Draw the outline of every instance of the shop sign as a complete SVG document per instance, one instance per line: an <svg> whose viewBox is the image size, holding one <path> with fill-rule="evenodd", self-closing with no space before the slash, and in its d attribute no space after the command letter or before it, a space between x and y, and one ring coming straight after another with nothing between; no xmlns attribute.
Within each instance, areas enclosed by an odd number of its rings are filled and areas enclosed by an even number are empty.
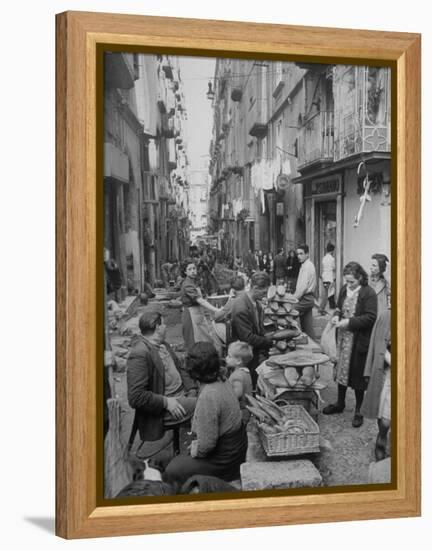
<svg viewBox="0 0 432 550"><path fill-rule="evenodd" d="M311 195L318 195L336 193L341 193L341 182L340 178L336 178L338 179L333 179L314 181L311 183L310 192Z"/></svg>

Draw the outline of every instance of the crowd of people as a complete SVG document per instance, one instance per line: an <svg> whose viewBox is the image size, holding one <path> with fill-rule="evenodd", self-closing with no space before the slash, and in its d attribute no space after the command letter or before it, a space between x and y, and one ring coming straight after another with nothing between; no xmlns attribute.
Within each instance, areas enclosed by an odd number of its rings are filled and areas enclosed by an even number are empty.
<svg viewBox="0 0 432 550"><path fill-rule="evenodd" d="M247 447L246 423L250 419L245 406L245 395L256 391L257 379L256 368L268 355L272 342L263 325L263 301L271 284L285 284L296 298L301 327L311 338L315 338L312 311L317 305L317 276L306 243L285 255L282 249L275 256L249 251L243 260L234 259L235 271L227 303L222 307L216 307L207 298L208 290L202 287L203 273L212 272L210 254L200 254L179 268L184 274L180 287L180 298L183 307L182 326L187 360L182 364L165 340L166 329L162 315L152 310L144 311L139 321L140 335L134 340L127 363L128 400L135 413L135 423L143 441L156 441L172 426L190 421L193 438L188 454L176 455L165 468L164 479L179 486L195 475L214 477L228 482L238 478L240 466L245 459ZM337 358L335 380L337 384L337 400L323 408L323 414L330 415L344 412L347 388L354 389L356 403L352 425L355 429L362 425L364 416L378 420L378 434L375 447L376 460L385 458L388 432L390 428L390 287L385 275L388 259L379 253L371 257L370 277L358 262L349 262L343 269L344 282L336 301L334 246L329 243L322 261L321 277L324 291L318 306L319 312L330 315L330 322L337 330Z"/></svg>

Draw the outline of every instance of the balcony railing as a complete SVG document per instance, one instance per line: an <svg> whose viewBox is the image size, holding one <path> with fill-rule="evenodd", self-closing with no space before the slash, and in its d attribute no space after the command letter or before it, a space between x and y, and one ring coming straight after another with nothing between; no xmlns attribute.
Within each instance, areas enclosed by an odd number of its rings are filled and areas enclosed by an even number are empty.
<svg viewBox="0 0 432 550"><path fill-rule="evenodd" d="M298 169L301 170L314 163L320 162L323 163L333 161L334 151L334 113L331 111L322 111L317 113L306 121L299 131L298 144Z"/></svg>
<svg viewBox="0 0 432 550"><path fill-rule="evenodd" d="M335 150L334 155L335 161L340 160L359 153L374 152L389 153L391 149L390 116L390 72L388 68L372 67L338 66L334 67L335 119Z"/></svg>
<svg viewBox="0 0 432 550"><path fill-rule="evenodd" d="M248 119L249 123L248 131L249 135L256 137L264 137L267 133L267 101L264 99L255 99L250 108L249 113Z"/></svg>

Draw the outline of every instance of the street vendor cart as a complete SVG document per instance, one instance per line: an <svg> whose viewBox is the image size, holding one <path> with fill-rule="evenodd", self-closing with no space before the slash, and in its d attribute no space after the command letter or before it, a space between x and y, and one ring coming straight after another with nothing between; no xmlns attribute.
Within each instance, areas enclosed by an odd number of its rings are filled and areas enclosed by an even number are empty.
<svg viewBox="0 0 432 550"><path fill-rule="evenodd" d="M257 368L258 380L257 385L262 395L275 402L283 404L295 404L302 405L309 414L316 418L320 399L320 393L327 385L320 381L319 365L329 362L329 357L321 352L321 347L308 337L308 344L298 345L296 350L284 354L271 357L265 361Z"/></svg>

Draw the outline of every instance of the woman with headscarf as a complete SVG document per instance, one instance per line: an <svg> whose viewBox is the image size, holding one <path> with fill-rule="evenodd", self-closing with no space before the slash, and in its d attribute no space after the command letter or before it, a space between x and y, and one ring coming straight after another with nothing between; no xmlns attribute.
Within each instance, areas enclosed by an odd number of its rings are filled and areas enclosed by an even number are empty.
<svg viewBox="0 0 432 550"><path fill-rule="evenodd" d="M388 262L389 261L386 255L377 253L372 256L369 284L376 292L378 300L378 315L385 312L388 309L390 301L390 285L385 276Z"/></svg>
<svg viewBox="0 0 432 550"><path fill-rule="evenodd" d="M350 262L344 267L343 274L345 283L340 292L335 312L332 321L338 329L338 356L336 378L338 385L338 395L336 403L330 404L323 409L323 414L336 414L344 411L346 392L348 387L354 388L356 401L354 418L351 425L356 428L363 424L363 417L360 412L367 384L364 374L366 360L372 329L377 316L377 295L368 284L368 275L358 262Z"/></svg>
<svg viewBox="0 0 432 550"><path fill-rule="evenodd" d="M213 476L228 481L238 479L240 474L240 466L245 460L247 448L247 436L238 400L231 384L225 377L217 352L213 345L206 342L198 342L192 349L188 355L186 362L188 372L191 378L197 380L200 387L192 423L192 432L194 436L190 449L190 455L176 455L168 465L163 476L164 480L177 483L183 483L192 476L197 474Z"/></svg>

